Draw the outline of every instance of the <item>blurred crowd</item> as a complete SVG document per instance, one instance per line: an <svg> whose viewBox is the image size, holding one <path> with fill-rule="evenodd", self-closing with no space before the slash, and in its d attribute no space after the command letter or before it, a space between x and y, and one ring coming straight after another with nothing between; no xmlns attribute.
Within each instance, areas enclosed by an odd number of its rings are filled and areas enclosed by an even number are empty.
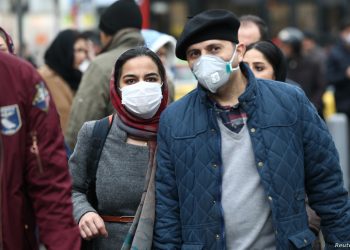
<svg viewBox="0 0 350 250"><path fill-rule="evenodd" d="M349 48L350 21L346 19L340 24L337 42L323 47L314 31L301 29L297 27L286 27L279 32L276 37L271 37L269 29L264 20L257 16L248 14L241 16L241 27L239 31L240 41L246 45L263 40L270 40L281 49L287 64L287 80L299 84L322 115L337 112L343 112L349 115L347 96L348 90L344 83L349 75L348 63L346 59ZM23 57L37 68L42 76L47 80L47 70L51 69L60 76L72 91L66 97L72 105L73 95L78 89L82 75L87 69L91 61L98 55L106 51L106 45L99 30L80 31L71 29L60 32L51 43L44 56L45 65L37 65L33 56L26 52ZM194 79L185 76L187 72L180 72L177 68L181 68L182 64L174 55L176 38L170 35L154 30L144 29L142 33L145 44L160 55L166 66L168 76L176 83L177 79L187 78L189 83L194 83ZM1 50L15 53L16 49L11 39L11 35L1 28L0 35ZM70 105L63 105L63 109L59 108L62 119L62 128L66 133ZM74 61L74 66L69 66L71 70L75 69L73 76L67 66L72 59L59 54L63 51L71 52L72 45L74 49ZM51 90L54 86L49 83L49 87L53 95L60 94L55 90ZM171 90L171 100L174 100L175 92L175 86ZM74 38L68 38L70 32L75 32ZM54 97L59 104L63 98ZM25 51L30 51L30 48L25 48ZM72 79L67 79L68 75Z"/></svg>

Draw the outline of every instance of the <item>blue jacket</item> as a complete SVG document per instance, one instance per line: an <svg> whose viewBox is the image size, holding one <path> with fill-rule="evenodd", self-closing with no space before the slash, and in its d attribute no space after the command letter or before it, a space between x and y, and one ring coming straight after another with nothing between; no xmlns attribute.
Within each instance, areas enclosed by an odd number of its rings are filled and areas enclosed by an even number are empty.
<svg viewBox="0 0 350 250"><path fill-rule="evenodd" d="M250 70L241 64L249 82L245 91L239 98L240 103L248 115L247 125L250 132L257 168L267 196L270 202L277 249L309 249L316 236L309 230L305 206L305 193L307 193L310 205L322 219L322 230L330 249L337 243L350 242L350 203L347 192L343 187L342 173L339 164L338 154L326 126L300 88L287 84L267 80L255 79ZM207 99L206 92L200 87L168 107L161 116L158 140L156 183L156 216L154 236L154 249L225 249L225 238L223 214L221 203L221 181L222 177L221 138L216 116Z"/></svg>

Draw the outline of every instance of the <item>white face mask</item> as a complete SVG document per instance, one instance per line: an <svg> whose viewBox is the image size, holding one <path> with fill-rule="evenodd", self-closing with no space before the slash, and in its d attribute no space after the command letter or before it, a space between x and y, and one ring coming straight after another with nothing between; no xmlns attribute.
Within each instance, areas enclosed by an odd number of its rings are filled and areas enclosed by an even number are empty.
<svg viewBox="0 0 350 250"><path fill-rule="evenodd" d="M129 112L140 118L145 119L149 119L153 117L157 112L160 106L163 97L161 87L163 86L159 83L149 82L140 81L140 82L121 88L122 103Z"/></svg>
<svg viewBox="0 0 350 250"><path fill-rule="evenodd" d="M193 68L193 72L200 84L211 92L214 93L222 86L228 82L231 73L239 69L239 65L233 68L232 67L232 63L234 59L236 52L236 47L230 61L226 62L221 58L217 56L209 55L204 55L199 58L194 64Z"/></svg>
<svg viewBox="0 0 350 250"><path fill-rule="evenodd" d="M84 73L87 69L90 63L90 61L86 59L86 60L83 61L79 66L79 70Z"/></svg>

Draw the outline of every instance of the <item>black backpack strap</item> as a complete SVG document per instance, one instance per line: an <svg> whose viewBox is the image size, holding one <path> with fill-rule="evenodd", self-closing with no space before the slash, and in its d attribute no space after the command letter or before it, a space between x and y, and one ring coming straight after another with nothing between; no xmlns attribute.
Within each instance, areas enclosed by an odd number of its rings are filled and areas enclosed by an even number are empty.
<svg viewBox="0 0 350 250"><path fill-rule="evenodd" d="M90 149L90 153L88 157L87 168L87 178L86 182L87 188L87 199L92 206L97 210L97 206L98 204L96 194L96 174L98 165L104 145L113 121L114 116L112 115L97 121L96 122L93 129L92 136L92 143Z"/></svg>

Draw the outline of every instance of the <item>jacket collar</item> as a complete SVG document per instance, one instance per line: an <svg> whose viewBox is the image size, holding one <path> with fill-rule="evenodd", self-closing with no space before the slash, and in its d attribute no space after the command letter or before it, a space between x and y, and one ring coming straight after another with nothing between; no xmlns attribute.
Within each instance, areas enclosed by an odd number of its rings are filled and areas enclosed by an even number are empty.
<svg viewBox="0 0 350 250"><path fill-rule="evenodd" d="M241 63L240 66L243 73L246 77L248 81L248 82L247 86L245 90L242 94L238 99L240 103L253 101L254 100L256 96L256 92L257 84L256 79L253 73L245 63Z"/></svg>
<svg viewBox="0 0 350 250"><path fill-rule="evenodd" d="M245 63L241 62L240 64L240 68L243 73L246 77L248 81L247 87L240 97L238 99L240 103L250 102L255 100L256 94L256 90L257 86L256 79L253 73ZM198 83L197 87L199 98L200 96L201 102L207 103L208 101L207 96L208 90L207 90Z"/></svg>

